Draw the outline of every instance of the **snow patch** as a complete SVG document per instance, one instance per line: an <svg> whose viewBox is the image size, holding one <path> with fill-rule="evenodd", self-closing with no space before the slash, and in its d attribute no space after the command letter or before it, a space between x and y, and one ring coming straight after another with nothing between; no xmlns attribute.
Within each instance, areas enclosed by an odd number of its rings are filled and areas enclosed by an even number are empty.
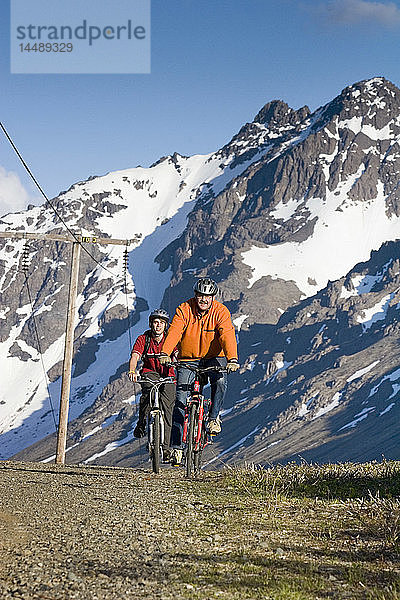
<svg viewBox="0 0 400 600"><path fill-rule="evenodd" d="M359 413L354 416L358 418L356 418L342 427L337 431L340 431L349 428L353 428L357 426L359 422L363 421L365 419L369 416L370 413L374 411L376 407L369 407L364 409Z"/></svg>
<svg viewBox="0 0 400 600"><path fill-rule="evenodd" d="M362 324L363 330L365 331L371 327L376 321L385 319L387 314L390 303L394 296L394 293L391 293L382 298L381 300L372 307L368 309L362 310L363 316L357 315L357 321Z"/></svg>
<svg viewBox="0 0 400 600"><path fill-rule="evenodd" d="M105 455L111 452L117 448L126 444L132 441L132 437L131 433L133 432L134 426L136 426L136 421L135 424L123 439L112 442L107 445L104 450L91 456L87 459L83 461L86 465Z"/></svg>
<svg viewBox="0 0 400 600"><path fill-rule="evenodd" d="M342 392L336 392L333 397L331 402L326 406L319 409L314 416L312 420L314 420L322 416L331 411L339 405L342 394Z"/></svg>
<svg viewBox="0 0 400 600"><path fill-rule="evenodd" d="M381 379L371 390L369 394L369 398L376 394L379 389L385 381L389 380L392 384L392 382L397 382L400 378L400 368L394 371L388 375L383 376ZM396 383L396 389L398 386ZM395 386L392 385L393 389Z"/></svg>
<svg viewBox="0 0 400 600"><path fill-rule="evenodd" d="M352 278L351 282L353 289L348 290L344 285L341 293L341 298L346 298L367 293L371 291L375 284L381 281L384 274L392 261L389 261L384 267L381 272L375 275L357 275Z"/></svg>
<svg viewBox="0 0 400 600"><path fill-rule="evenodd" d="M386 212L386 204L383 184L379 181L376 199L368 203L350 201L347 194L362 172L363 164L358 172L350 177L335 190L327 193L326 200L319 198L308 199L307 207L310 212L309 220L316 219L313 234L302 242L287 242L264 247L253 245L249 250L242 252L242 261L252 269L252 274L249 280L248 289L257 281L265 276L294 282L305 297L311 296L326 286L329 280L334 281L344 276L353 268L355 263L368 260L372 250L377 250L385 241L398 239L399 235L400 218L393 214L389 217ZM317 285L311 285L309 280L314 280ZM314 260L317 255L319 260Z"/></svg>
<svg viewBox="0 0 400 600"><path fill-rule="evenodd" d="M233 320L233 323L239 332L244 322L249 316L250 315L241 315Z"/></svg>
<svg viewBox="0 0 400 600"><path fill-rule="evenodd" d="M381 412L380 412L379 416L382 416L391 410L395 405L395 403L391 403Z"/></svg>
<svg viewBox="0 0 400 600"><path fill-rule="evenodd" d="M372 363L366 367L357 371L346 380L349 383L361 377L365 374L372 370L380 361L381 360L377 360Z"/></svg>
<svg viewBox="0 0 400 600"><path fill-rule="evenodd" d="M260 429L260 424L253 429L250 433L243 437L237 442L206 463L206 466L216 461L226 454L230 452L234 449L240 446L242 446L247 439L252 436Z"/></svg>

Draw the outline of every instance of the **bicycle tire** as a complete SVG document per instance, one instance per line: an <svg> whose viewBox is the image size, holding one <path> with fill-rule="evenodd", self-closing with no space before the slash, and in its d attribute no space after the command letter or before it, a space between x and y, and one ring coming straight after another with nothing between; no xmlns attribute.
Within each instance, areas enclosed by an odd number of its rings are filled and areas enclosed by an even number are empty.
<svg viewBox="0 0 400 600"><path fill-rule="evenodd" d="M156 413L153 418L153 424L152 422L153 432L153 436L152 459L152 464L153 472L157 474L159 473L160 469L161 442L160 415L161 414Z"/></svg>
<svg viewBox="0 0 400 600"><path fill-rule="evenodd" d="M187 443L185 465L186 477L190 478L193 472L194 468L194 443L196 436L197 410L197 406L195 402L193 402L190 407L189 420L189 424L187 436Z"/></svg>
<svg viewBox="0 0 400 600"><path fill-rule="evenodd" d="M193 461L194 467L194 474L197 475L200 473L201 467L202 455L203 449L205 445L206 437L205 423L203 419L202 425L202 429L200 438L199 442L199 446L198 450L194 452L194 457Z"/></svg>

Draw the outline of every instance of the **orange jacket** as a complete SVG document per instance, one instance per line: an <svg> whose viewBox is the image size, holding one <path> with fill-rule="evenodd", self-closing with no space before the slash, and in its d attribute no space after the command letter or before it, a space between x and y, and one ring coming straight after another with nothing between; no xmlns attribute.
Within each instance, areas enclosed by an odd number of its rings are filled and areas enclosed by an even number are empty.
<svg viewBox="0 0 400 600"><path fill-rule="evenodd" d="M204 358L213 358L219 356L224 356L228 359L238 358L235 331L228 308L214 299L209 310L204 315L198 314L196 300L193 298L179 305L174 316L162 349L166 354L170 355L177 344L179 352L178 357L184 360Z"/></svg>

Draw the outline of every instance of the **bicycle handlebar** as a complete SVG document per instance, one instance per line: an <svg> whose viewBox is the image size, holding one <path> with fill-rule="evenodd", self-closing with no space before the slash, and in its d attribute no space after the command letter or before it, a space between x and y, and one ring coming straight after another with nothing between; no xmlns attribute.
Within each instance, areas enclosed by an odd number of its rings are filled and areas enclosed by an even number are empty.
<svg viewBox="0 0 400 600"><path fill-rule="evenodd" d="M193 366L189 364L188 364L184 361L178 361L173 365L176 366L181 366L186 368L190 370L195 373L199 373L200 374L212 371L217 371L223 373L227 372L227 371L226 367L223 367L219 365L212 366L206 367Z"/></svg>
<svg viewBox="0 0 400 600"><path fill-rule="evenodd" d="M170 377L163 378L157 379L159 380L154 380L149 378L143 377L139 379L138 379L133 383L148 383L154 386L160 385L166 383L174 383L176 382L176 378L172 376L168 376Z"/></svg>

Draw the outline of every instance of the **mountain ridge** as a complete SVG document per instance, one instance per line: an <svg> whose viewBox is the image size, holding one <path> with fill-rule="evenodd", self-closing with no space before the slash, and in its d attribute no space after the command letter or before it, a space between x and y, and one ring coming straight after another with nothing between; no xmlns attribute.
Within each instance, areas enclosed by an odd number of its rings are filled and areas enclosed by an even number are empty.
<svg viewBox="0 0 400 600"><path fill-rule="evenodd" d="M342 446L351 457L351 444L343 444L343 435L336 436L334 423L354 416L353 403L361 409L357 385L336 386L335 377L343 383L349 358L334 348L346 342L353 349L352 374L365 369L365 355L378 356L387 343L388 370L379 363L374 368L384 382L387 399L394 391L394 405L382 416L391 423L386 433L390 436L398 410L396 380L397 293L399 220L400 124L400 91L384 78L374 78L349 86L330 102L311 113L306 106L295 111L282 101L270 101L220 151L186 158L177 153L161 159L150 168L127 169L75 184L57 198L57 208L70 226L87 233L132 239L126 304L120 253L93 248L96 258L115 273L114 278L85 258L80 273L79 319L76 334L68 460L102 464L139 465L146 459L140 446L132 437L138 400L124 373L129 352L126 311L132 312L131 338L145 330L149 310L161 304L171 312L182 299L191 295L194 278L205 275L217 279L222 300L230 307L238 333L242 366L240 374L232 376L224 417L224 433L210 451L232 461L249 461L254 454L261 461L289 460L298 457L305 431L312 431L316 449L307 455L326 457L323 443L332 444L332 457ZM47 461L54 443L50 418L47 394L39 378L37 346L32 336L32 320L28 309L16 306L15 297L22 298L23 280L14 267L21 255L23 242L3 242L0 251L0 287L7 312L1 311L2 326L0 355L10 365L0 406L3 456ZM54 393L58 394L62 352L62 337L68 254L62 246L35 245L29 277L43 280L34 292L39 329L47 331L44 354ZM8 216L2 227L50 231L60 226L47 208L38 206L23 214ZM16 406L6 400L15 393L13 382L27 363L33 367L35 383L23 383ZM344 437L367 444L358 431L374 420L366 414ZM321 383L312 405L307 405L316 377ZM398 444L387 441L388 452L398 453ZM35 444L24 450L27 438ZM307 313L319 315L313 323ZM218 460L210 458L210 469ZM384 274L378 277L377 264Z"/></svg>

